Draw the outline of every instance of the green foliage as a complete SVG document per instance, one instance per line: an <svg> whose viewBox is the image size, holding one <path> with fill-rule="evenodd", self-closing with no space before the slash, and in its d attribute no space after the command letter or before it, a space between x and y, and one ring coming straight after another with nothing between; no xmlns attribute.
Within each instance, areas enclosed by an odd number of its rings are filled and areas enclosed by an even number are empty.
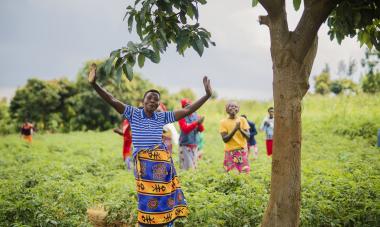
<svg viewBox="0 0 380 227"><path fill-rule="evenodd" d="M318 94L324 95L329 93L330 91L330 85L331 81L330 80L330 76L329 72L322 72L321 74L315 77L315 92Z"/></svg>
<svg viewBox="0 0 380 227"><path fill-rule="evenodd" d="M301 0L293 0L293 5L295 10L298 11L300 7L301 3Z"/></svg>
<svg viewBox="0 0 380 227"><path fill-rule="evenodd" d="M361 46L365 43L370 50L374 46L378 50L380 50L380 2L371 0L345 0L340 2L330 15L327 21L327 25L328 25L330 29L328 33L332 41L335 37L339 44L346 37L353 37L357 36L357 38Z"/></svg>
<svg viewBox="0 0 380 227"><path fill-rule="evenodd" d="M189 1L185 0L168 1L164 0L147 0L145 1L135 0L134 5L126 7L126 13L124 17L127 21L129 33L133 30L134 24L141 43L128 42L127 46L113 51L105 64L107 75L111 75L108 72L122 68L128 80L132 80L133 76L133 68L137 60L139 67L144 67L145 59L147 58L154 63L160 62L160 54L166 51L168 45L172 43L176 44L177 52L183 56L186 49L192 47L201 57L205 48L216 44L210 39L211 35L206 29L202 28L198 22L199 17L198 6L206 4L206 0L193 0Z"/></svg>
<svg viewBox="0 0 380 227"><path fill-rule="evenodd" d="M368 93L372 93L372 94L380 92L380 72L377 67L380 61L380 51L372 51L367 49L365 53L365 57L362 61L362 66L366 68L367 72L365 76L363 77L361 82L362 84L362 88L363 92Z"/></svg>
<svg viewBox="0 0 380 227"><path fill-rule="evenodd" d="M70 106L65 102L76 93L76 91L74 83L70 82L66 79L53 80L49 81L44 81L37 79L29 79L25 86L17 90L15 95L10 104L9 110L12 118L19 122L23 122L25 118L31 119L36 122L37 128L50 130L54 130L58 128L63 128L64 121L69 119L74 116L71 111Z"/></svg>
<svg viewBox="0 0 380 227"><path fill-rule="evenodd" d="M1 100L0 101L0 134L5 134L14 133L16 129L16 128L13 121L11 119L8 110L9 107L5 98Z"/></svg>
<svg viewBox="0 0 380 227"><path fill-rule="evenodd" d="M362 82L362 88L363 92L368 93L372 93L372 94L380 92L380 72L373 74L368 74L363 77Z"/></svg>
<svg viewBox="0 0 380 227"><path fill-rule="evenodd" d="M330 91L334 93L336 95L343 93L356 93L357 91L357 86L352 80L348 79L337 79L339 80L335 80L331 81L330 86Z"/></svg>
<svg viewBox="0 0 380 227"><path fill-rule="evenodd" d="M110 131L103 132L75 132L68 134L58 134L36 135L32 144L26 144L16 135L3 136L0 141L0 226L91 226L86 217L86 208L104 206L108 212L107 219L109 223L126 223L133 226L136 222L136 207L137 203L133 173L125 171L121 155L122 138ZM374 129L380 127L380 112L376 109L380 104L380 97L362 94L355 96L338 96L329 98L321 96L306 96L303 103L302 190L301 226L380 226L380 209L378 204L380 191L379 149L373 146ZM271 159L266 157L263 132L257 135L259 159L251 162L252 173L248 174L225 173L222 167L223 159L223 143L217 130L221 119L225 117L225 101L210 101L199 112L205 119L205 140L204 155L196 171L178 171L183 189L191 212L189 218L177 220L176 226L259 226L269 197L270 181ZM258 125L266 114L266 108L272 103L260 103L249 101L239 102L241 107L240 112L246 115ZM174 147L174 159L176 167L178 160L177 147Z"/></svg>
<svg viewBox="0 0 380 227"><path fill-rule="evenodd" d="M341 135L347 136L351 139L357 139L355 138L362 139L367 139L371 145L375 146L377 138L376 136L377 132L380 127L380 124L377 122L366 121L362 122L352 122L348 124L335 129L335 132Z"/></svg>

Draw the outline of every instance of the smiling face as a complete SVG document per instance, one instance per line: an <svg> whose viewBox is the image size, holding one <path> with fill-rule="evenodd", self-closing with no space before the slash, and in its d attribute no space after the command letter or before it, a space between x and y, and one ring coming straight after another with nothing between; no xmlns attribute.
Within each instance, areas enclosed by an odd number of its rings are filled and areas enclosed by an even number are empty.
<svg viewBox="0 0 380 227"><path fill-rule="evenodd" d="M145 96L143 102L144 109L146 112L153 113L158 107L160 103L160 96L157 92L149 91Z"/></svg>
<svg viewBox="0 0 380 227"><path fill-rule="evenodd" d="M272 119L274 116L274 109L273 108L269 108L268 111L269 117Z"/></svg>
<svg viewBox="0 0 380 227"><path fill-rule="evenodd" d="M239 111L239 107L235 102L231 102L227 104L226 107L226 111L229 115L231 117L235 117L236 115Z"/></svg>

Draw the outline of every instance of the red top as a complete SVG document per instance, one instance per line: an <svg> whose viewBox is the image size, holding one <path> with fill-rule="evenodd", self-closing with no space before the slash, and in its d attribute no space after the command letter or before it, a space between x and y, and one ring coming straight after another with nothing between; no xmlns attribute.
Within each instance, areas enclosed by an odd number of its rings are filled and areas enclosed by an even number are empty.
<svg viewBox="0 0 380 227"><path fill-rule="evenodd" d="M123 135L124 139L123 154L123 158L125 161L126 157L127 157L131 155L131 150L132 140L131 129L129 121L126 118L123 122Z"/></svg>
<svg viewBox="0 0 380 227"><path fill-rule="evenodd" d="M200 124L196 121L189 124L187 124L185 118L183 118L178 121L178 122L180 126L181 131L182 131L186 134L190 133L192 131L196 128L198 127L198 131L201 132L205 131L204 130L204 128L203 124Z"/></svg>

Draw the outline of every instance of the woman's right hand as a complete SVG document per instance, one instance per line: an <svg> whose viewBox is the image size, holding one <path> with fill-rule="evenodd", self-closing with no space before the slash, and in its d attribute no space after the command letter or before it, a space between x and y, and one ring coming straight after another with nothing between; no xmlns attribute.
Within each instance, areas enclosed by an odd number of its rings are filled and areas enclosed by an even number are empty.
<svg viewBox="0 0 380 227"><path fill-rule="evenodd" d="M97 67L95 63L93 63L90 67L89 76L88 74L88 79L89 83L94 84L96 83L96 71Z"/></svg>

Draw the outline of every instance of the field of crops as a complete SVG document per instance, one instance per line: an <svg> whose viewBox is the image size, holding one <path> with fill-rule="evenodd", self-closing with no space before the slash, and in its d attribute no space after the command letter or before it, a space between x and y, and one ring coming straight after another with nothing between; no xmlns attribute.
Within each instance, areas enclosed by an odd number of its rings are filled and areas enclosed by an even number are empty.
<svg viewBox="0 0 380 227"><path fill-rule="evenodd" d="M103 132L74 132L67 134L36 134L31 145L27 144L20 139L19 135L0 136L0 226L90 226L87 214L87 208L103 207L108 211L107 222L112 223L136 224L136 200L133 173L125 170L121 154L122 138L111 131ZM306 97L303 106L302 182L302 199L301 226L380 226L380 149L375 147L377 130L380 126L380 97L359 95L352 97L328 97L312 96ZM233 173L226 174L222 168L223 158L223 144L218 132L219 121L225 116L223 101L212 101L198 112L205 117L205 146L203 159L196 171L179 172L182 185L191 212L190 217L177 222L175 226L255 226L259 225L269 197L270 171L271 159L265 156L264 135L260 132L257 138L259 146L259 159L251 162L251 171L249 175ZM241 113L245 114L259 126L269 104L245 101L241 103ZM177 153L175 153L175 162L178 169Z"/></svg>

